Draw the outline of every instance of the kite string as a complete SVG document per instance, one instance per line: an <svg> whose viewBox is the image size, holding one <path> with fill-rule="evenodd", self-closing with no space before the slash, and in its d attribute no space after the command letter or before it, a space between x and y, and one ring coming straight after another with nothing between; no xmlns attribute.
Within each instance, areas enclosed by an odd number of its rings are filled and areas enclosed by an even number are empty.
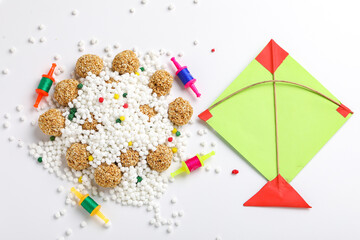
<svg viewBox="0 0 360 240"><path fill-rule="evenodd" d="M279 166L279 155L278 132L278 124L277 107L276 89L275 74L274 72L273 77L273 81L274 79L273 86L274 100L275 122L275 128L276 152L276 159L277 175L281 174L280 173Z"/></svg>
<svg viewBox="0 0 360 240"><path fill-rule="evenodd" d="M210 110L212 109L226 100L239 93L254 86L266 83L278 82L291 84L299 86L309 90L321 96L339 106L341 105L341 104L323 94L316 90L307 86L297 83L289 81L281 80L268 80L266 81L258 82L247 86L236 91L222 99L217 102L209 107L208 110Z"/></svg>

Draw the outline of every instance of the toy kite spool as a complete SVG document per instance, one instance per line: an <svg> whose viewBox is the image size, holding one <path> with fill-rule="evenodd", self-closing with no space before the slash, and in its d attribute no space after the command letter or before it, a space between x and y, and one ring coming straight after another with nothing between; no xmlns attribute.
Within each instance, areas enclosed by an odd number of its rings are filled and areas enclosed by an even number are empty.
<svg viewBox="0 0 360 240"><path fill-rule="evenodd" d="M201 156L198 154L195 156L185 161L182 161L182 167L175 171L176 172L171 173L171 177L175 177L175 176L184 172L188 174L193 171L199 168L200 167L204 166L204 161L211 157L211 156L215 155L215 152L213 151L205 155Z"/></svg>
<svg viewBox="0 0 360 240"><path fill-rule="evenodd" d="M171 60L174 64L177 69L176 75L177 75L182 82L185 88L186 88L190 87L197 97L200 97L201 95L198 91L195 85L196 79L193 78L187 67L188 66L182 66L176 61L174 57L172 57Z"/></svg>
<svg viewBox="0 0 360 240"><path fill-rule="evenodd" d="M110 222L109 221L100 211L101 205L97 204L89 195L90 194L83 195L79 192L73 187L72 186L71 190L79 199L79 205L81 205L90 215L91 216L97 215L99 217L106 223Z"/></svg>
<svg viewBox="0 0 360 240"><path fill-rule="evenodd" d="M36 88L36 93L38 94L34 107L37 108L42 98L42 97L50 95L48 94L52 85L55 81L55 80L53 77L53 75L56 65L57 64L53 63L51 68L48 73L49 74L43 74L37 89Z"/></svg>

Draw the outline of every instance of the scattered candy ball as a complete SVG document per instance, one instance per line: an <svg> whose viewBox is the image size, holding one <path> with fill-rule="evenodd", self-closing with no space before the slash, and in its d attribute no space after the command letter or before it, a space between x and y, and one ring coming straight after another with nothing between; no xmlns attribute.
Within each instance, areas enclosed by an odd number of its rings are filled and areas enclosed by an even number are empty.
<svg viewBox="0 0 360 240"><path fill-rule="evenodd" d="M214 51L215 53L215 49L211 49L212 54Z"/></svg>
<svg viewBox="0 0 360 240"><path fill-rule="evenodd" d="M77 61L75 69L77 75L84 78L85 77L87 76L88 72L91 72L92 74L99 75L102 70L103 70L104 66L103 60L98 56L96 55L91 54L87 54L82 56L77 60Z"/></svg>
<svg viewBox="0 0 360 240"><path fill-rule="evenodd" d="M232 174L235 175L239 173L240 172L236 169L234 169L233 171L232 169Z"/></svg>
<svg viewBox="0 0 360 240"><path fill-rule="evenodd" d="M173 156L171 149L164 145L158 145L157 149L154 151L148 151L150 152L148 156L147 157L147 162L151 169L156 171L158 172L162 172L169 168L170 167Z"/></svg>
<svg viewBox="0 0 360 240"><path fill-rule="evenodd" d="M178 149L175 147L173 147L172 150L173 153L176 153Z"/></svg>
<svg viewBox="0 0 360 240"><path fill-rule="evenodd" d="M65 126L65 119L60 111L56 109L51 109L39 116L38 123L39 127L44 134L49 135L57 136L61 136L61 131Z"/></svg>
<svg viewBox="0 0 360 240"><path fill-rule="evenodd" d="M36 160L40 163L42 163L43 159L42 161L42 157L40 157Z"/></svg>
<svg viewBox="0 0 360 240"><path fill-rule="evenodd" d="M164 96L169 94L172 87L173 80L173 76L165 70L158 70L152 75L149 81L149 85L148 85L152 90L153 88L153 92L157 94L157 96Z"/></svg>
<svg viewBox="0 0 360 240"><path fill-rule="evenodd" d="M87 222L86 221L82 221L80 224L81 228L85 228L87 226Z"/></svg>
<svg viewBox="0 0 360 240"><path fill-rule="evenodd" d="M124 116L120 116L120 120L123 121L125 120L125 117Z"/></svg>
<svg viewBox="0 0 360 240"><path fill-rule="evenodd" d="M109 165L107 163L103 163L95 169L94 176L95 181L99 186L107 188L113 188L119 184L121 180L122 174L119 167L115 164L113 164L113 163Z"/></svg>
<svg viewBox="0 0 360 240"><path fill-rule="evenodd" d="M102 97L100 97L99 100L100 103L103 103L104 102L104 98Z"/></svg>
<svg viewBox="0 0 360 240"><path fill-rule="evenodd" d="M128 108L128 103L126 103L122 106L125 108Z"/></svg>
<svg viewBox="0 0 360 240"><path fill-rule="evenodd" d="M150 119L158 113L156 112L154 106L152 109L149 105L145 104L147 105L141 105L139 108L141 112L149 117L149 120L148 120L150 123Z"/></svg>
<svg viewBox="0 0 360 240"><path fill-rule="evenodd" d="M123 93L123 97L126 98L127 97L127 93Z"/></svg>
<svg viewBox="0 0 360 240"><path fill-rule="evenodd" d="M90 116L91 114L91 120L92 118L91 123L88 117L87 119L86 119L84 123L83 125L82 123L82 129L85 130L92 130L97 131L97 125L99 124L97 120L95 118L93 114L91 112Z"/></svg>
<svg viewBox="0 0 360 240"><path fill-rule="evenodd" d="M176 125L181 126L187 124L190 120L192 116L193 112L193 109L189 102L180 97L179 97L169 104L168 115L170 121Z"/></svg>
<svg viewBox="0 0 360 240"><path fill-rule="evenodd" d="M112 63L112 67L113 71L115 71L119 72L120 75L127 73L135 73L139 67L139 60L134 52L130 50L126 50L116 55Z"/></svg>
<svg viewBox="0 0 360 240"><path fill-rule="evenodd" d="M119 99L119 94L114 94L114 99Z"/></svg>
<svg viewBox="0 0 360 240"><path fill-rule="evenodd" d="M86 149L87 145L85 144L77 143L73 143L67 150L66 155L67 165L71 168L75 170L82 170L87 168L90 166L89 162L89 158L90 154Z"/></svg>
<svg viewBox="0 0 360 240"><path fill-rule="evenodd" d="M51 136L50 139L52 141L56 140L55 139L55 136Z"/></svg>
<svg viewBox="0 0 360 240"><path fill-rule="evenodd" d="M80 82L77 86L78 89L82 89L83 88L83 84L81 83Z"/></svg>
<svg viewBox="0 0 360 240"><path fill-rule="evenodd" d="M140 176L137 176L137 182L135 183L139 183L144 179Z"/></svg>
<svg viewBox="0 0 360 240"><path fill-rule="evenodd" d="M178 137L182 134L178 131L176 133L177 138Z"/></svg>
<svg viewBox="0 0 360 240"><path fill-rule="evenodd" d="M125 167L136 166L139 161L139 157L140 157L138 152L132 149L129 149L125 152L127 153L122 153L120 156L120 160L122 167Z"/></svg>
<svg viewBox="0 0 360 240"><path fill-rule="evenodd" d="M55 100L61 105L63 106L67 106L69 102L73 101L78 95L78 87L79 83L77 80L71 79L67 79L57 83L57 84L55 88L54 95Z"/></svg>
<svg viewBox="0 0 360 240"><path fill-rule="evenodd" d="M172 136L171 138L170 136L168 139L168 142L172 142L173 140Z"/></svg>

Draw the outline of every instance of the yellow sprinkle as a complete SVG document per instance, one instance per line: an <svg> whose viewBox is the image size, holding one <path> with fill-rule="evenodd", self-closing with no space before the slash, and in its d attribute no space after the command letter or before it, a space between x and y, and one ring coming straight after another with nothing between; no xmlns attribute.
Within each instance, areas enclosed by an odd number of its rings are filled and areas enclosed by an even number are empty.
<svg viewBox="0 0 360 240"><path fill-rule="evenodd" d="M114 99L119 99L119 94L114 94Z"/></svg>
<svg viewBox="0 0 360 240"><path fill-rule="evenodd" d="M124 121L125 119L124 115L123 117L122 115L120 118L121 121Z"/></svg>
<svg viewBox="0 0 360 240"><path fill-rule="evenodd" d="M78 182L81 183L82 183L82 177L81 175L78 179Z"/></svg>
<svg viewBox="0 0 360 240"><path fill-rule="evenodd" d="M172 152L175 153L176 153L178 149L175 147L173 149L172 147Z"/></svg>
<svg viewBox="0 0 360 240"><path fill-rule="evenodd" d="M172 131L173 134L176 134L177 130L175 127Z"/></svg>
<svg viewBox="0 0 360 240"><path fill-rule="evenodd" d="M132 141L130 141L129 143L128 141L128 146L132 146Z"/></svg>
<svg viewBox="0 0 360 240"><path fill-rule="evenodd" d="M137 72L134 73L139 76L140 74Z"/></svg>
<svg viewBox="0 0 360 240"><path fill-rule="evenodd" d="M89 161L93 161L94 159L92 155L91 154L88 158Z"/></svg>

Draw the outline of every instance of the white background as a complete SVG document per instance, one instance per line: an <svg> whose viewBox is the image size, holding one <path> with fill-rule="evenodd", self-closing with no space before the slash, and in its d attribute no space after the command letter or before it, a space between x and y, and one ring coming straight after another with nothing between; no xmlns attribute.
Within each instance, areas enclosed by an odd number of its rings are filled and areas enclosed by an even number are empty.
<svg viewBox="0 0 360 240"><path fill-rule="evenodd" d="M64 234L65 230L70 227L74 232L70 239L213 239L217 236L228 239L360 239L360 163L359 94L360 18L358 1L303 0L299 1L238 1L202 0L196 5L190 0L148 0L148 4L141 5L140 0L112 1L52 1L0 0L0 70L7 68L11 71L8 75L0 75L0 143L1 163L0 167L1 205L0 227L1 239L53 239ZM185 213L180 226L168 235L164 227L157 229L147 225L152 216L142 208L123 207L111 202L103 203L103 211L112 221L113 227L105 230L95 218L91 218L79 207L66 207L68 213L57 221L53 217L54 213L65 207L65 193L59 194L55 189L60 185L64 185L67 191L72 185L61 181L43 170L41 166L28 156L27 148L17 148L16 142L8 143L8 137L13 136L28 143L47 138L36 128L29 124L40 115L32 107L35 97L34 91L42 74L47 72L56 53L63 57L58 63L66 67L66 72L56 79L61 80L68 77L81 53L76 50L78 40L85 40L85 53L94 53L104 56L103 47L119 42L123 49L137 47L142 50L161 49L171 50L175 54L183 52L180 63L188 66L193 75L198 79L197 86L203 96L196 100L191 91L184 91L179 83L175 83L172 91L173 97L182 96L190 100L194 107L195 124L188 127L193 133L189 141L188 154L195 154L203 150L199 143L217 141L216 157L207 162L213 169L209 172L200 170L186 177L180 177L172 184L161 201L163 217L170 217L171 211L183 209ZM246 208L241 205L265 184L266 180L213 132L201 137L194 133L199 129L208 127L197 120L196 115L209 106L213 101L264 47L272 37L275 41L331 91L334 95L356 113L298 175L291 184L313 208L309 209ZM11 114L11 127L6 130L2 128L6 111ZM81 230L78 224L85 219L89 223L87 228ZM94 36L100 41L96 46L90 46L89 41ZM20 113L16 112L15 106L22 103L26 108ZM18 50L15 54L9 54L8 49L14 45ZM170 201L172 196L178 197L178 203L171 206ZM30 44L26 41L32 35L36 40L36 44ZM41 32L36 28L42 22L47 28ZM79 9L79 16L71 16L72 9ZM241 172L236 176L230 174L235 167ZM41 36L47 37L47 43L38 43ZM219 166L222 170L220 174L214 174L214 168ZM18 118L23 115L28 119L22 124ZM166 9L172 3L176 8L171 12ZM136 9L134 14L129 13L130 8ZM193 45L194 40L200 41L198 46ZM213 48L217 49L215 53L209 52Z"/></svg>

